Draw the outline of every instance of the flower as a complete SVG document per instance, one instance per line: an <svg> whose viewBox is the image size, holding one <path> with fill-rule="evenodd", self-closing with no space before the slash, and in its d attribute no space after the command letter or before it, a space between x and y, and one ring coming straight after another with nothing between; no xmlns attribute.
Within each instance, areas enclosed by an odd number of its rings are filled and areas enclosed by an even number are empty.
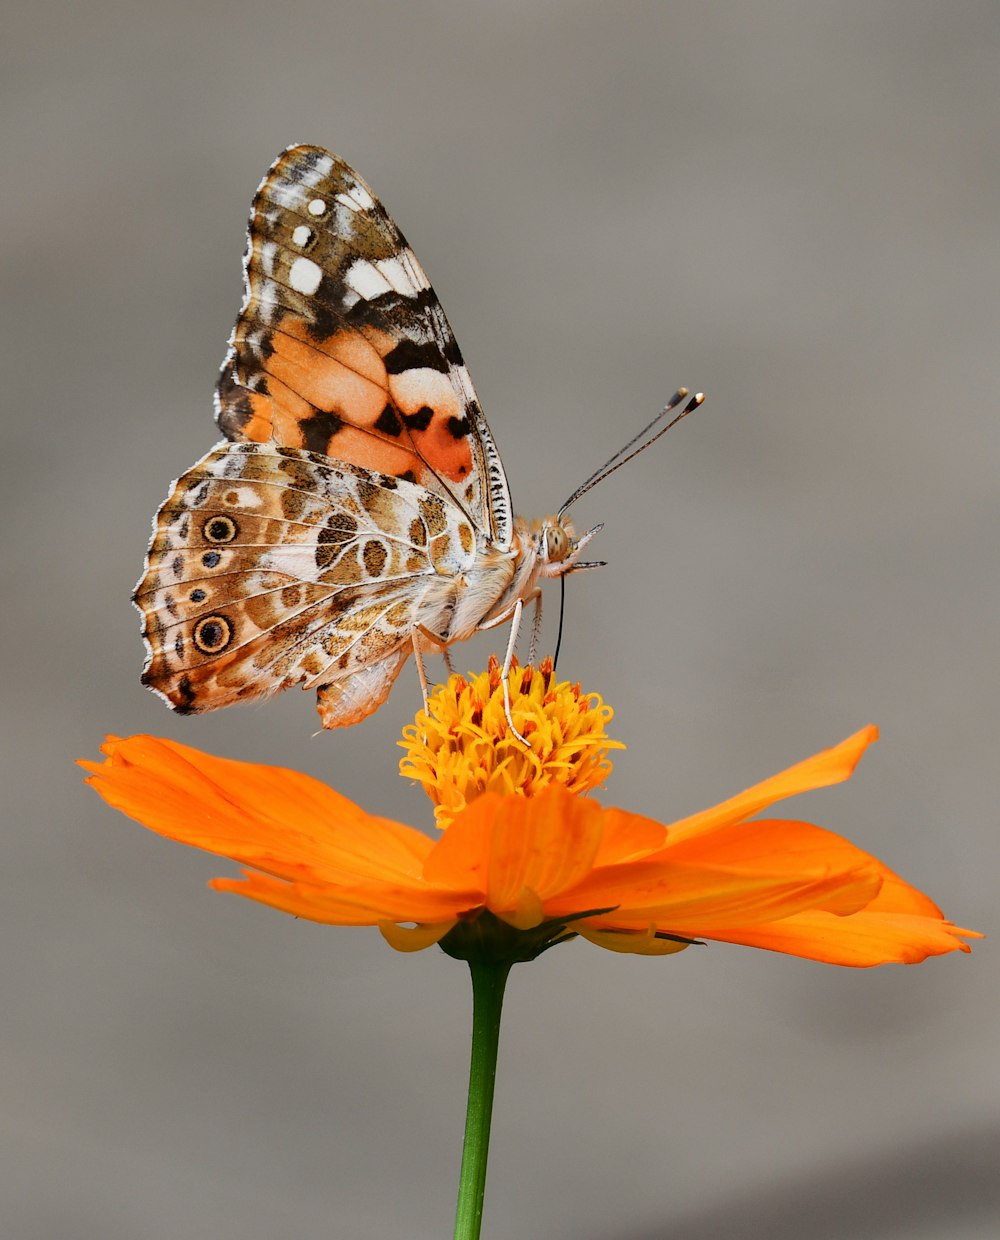
<svg viewBox="0 0 1000 1240"><path fill-rule="evenodd" d="M241 878L216 878L210 884L306 919L337 925L377 925L392 947L413 951L438 942L453 955L465 955L488 936L514 959L529 959L553 944L578 935L610 950L651 955L673 954L700 938L750 945L840 965L865 966L970 950L963 939L981 936L948 923L934 903L866 852L816 825L755 816L786 797L846 780L878 730L869 728L714 807L668 825L599 803L584 793L608 773L607 707L573 687L552 684L551 666L512 675L512 718L531 744L531 755L507 731L502 702L497 706L496 669L471 679L454 676L407 732L403 772L420 778L448 825L435 837L369 813L318 781L293 771L218 758L154 737L107 738L103 763L81 762L105 801L158 833L236 860L246 867Z"/></svg>

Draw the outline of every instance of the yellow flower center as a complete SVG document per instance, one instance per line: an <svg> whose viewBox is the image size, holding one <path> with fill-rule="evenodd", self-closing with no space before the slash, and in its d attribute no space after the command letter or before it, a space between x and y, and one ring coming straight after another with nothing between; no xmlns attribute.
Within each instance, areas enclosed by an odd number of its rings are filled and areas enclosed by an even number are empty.
<svg viewBox="0 0 1000 1240"><path fill-rule="evenodd" d="M506 719L500 663L492 656L487 671L472 678L455 674L432 694L426 710L419 711L413 724L405 727L400 745L407 752L400 764L401 776L418 780L434 803L438 826L445 826L470 801L485 791L531 796L556 783L577 794L592 790L604 781L612 769L607 751L625 746L608 738L605 727L614 713L597 694L583 694L578 683L556 682L551 658L522 668L515 662L509 680L511 714L515 727L528 742L528 748L511 733Z"/></svg>

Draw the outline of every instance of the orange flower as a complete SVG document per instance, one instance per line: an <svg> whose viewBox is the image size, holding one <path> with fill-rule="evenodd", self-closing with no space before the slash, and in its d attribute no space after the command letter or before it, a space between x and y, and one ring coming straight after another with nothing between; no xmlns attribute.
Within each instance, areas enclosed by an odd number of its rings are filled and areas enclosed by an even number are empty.
<svg viewBox="0 0 1000 1240"><path fill-rule="evenodd" d="M109 804L163 835L236 860L248 867L242 878L213 879L212 885L321 923L378 926L392 946L411 951L439 942L455 956L492 927L517 959L525 959L575 934L611 950L654 955L673 953L702 938L766 948L835 964L865 966L970 950L963 938L982 937L944 920L938 907L873 857L838 836L805 822L752 817L786 797L846 780L877 732L874 726L704 812L668 825L618 809L606 809L573 786L609 769L603 726L611 712L596 699L554 682L550 665L514 674L511 689L515 724L533 743L514 780L495 773L493 756L507 773L518 751L505 755L496 742L507 725L492 707L499 684L497 676L453 677L408 732L407 774L420 765L420 777L438 804L456 807L438 838L366 812L324 784L289 770L216 758L171 741L145 736L107 740L104 763L83 762L92 784ZM477 698L479 708L462 711L463 694ZM526 712L541 716L534 729L522 727ZM484 745L484 718L496 752Z"/></svg>

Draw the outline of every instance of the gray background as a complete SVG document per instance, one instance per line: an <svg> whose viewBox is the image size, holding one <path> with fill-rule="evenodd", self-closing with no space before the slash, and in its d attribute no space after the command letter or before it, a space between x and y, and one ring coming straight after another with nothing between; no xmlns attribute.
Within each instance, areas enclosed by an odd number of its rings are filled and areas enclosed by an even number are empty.
<svg viewBox="0 0 1000 1240"><path fill-rule="evenodd" d="M579 505L580 521L606 520L604 573L573 582L563 672L608 696L627 744L604 798L667 820L707 805L875 720L885 735L850 783L788 808L852 837L930 893L958 923L992 931L996 920L998 159L999 8L984 3L260 3L12 4L3 19L4 588L4 820L0 904L0 1235L21 1240L320 1237L435 1240L450 1233L464 1097L470 1007L464 970L435 951L400 957L372 931L319 928L207 890L206 878L233 867L144 833L85 792L70 759L95 754L102 734L149 730L231 756L294 766L325 778L372 810L426 825L424 796L393 776L396 736L419 700L411 668L374 720L319 738L310 695L194 720L175 718L137 683L142 650L129 598L153 514L173 478L215 442L209 397L238 301L245 216L258 179L284 144L311 141L343 153L379 191L429 270L466 354L523 512L548 512L682 383L709 391L707 408ZM716 1240L727 1237L973 1239L1000 1228L996 947L989 941L973 956L857 973L721 945L658 961L622 958L577 943L513 973L506 1018L486 1224L489 1240ZM492 641L457 651L459 667L482 667Z"/></svg>

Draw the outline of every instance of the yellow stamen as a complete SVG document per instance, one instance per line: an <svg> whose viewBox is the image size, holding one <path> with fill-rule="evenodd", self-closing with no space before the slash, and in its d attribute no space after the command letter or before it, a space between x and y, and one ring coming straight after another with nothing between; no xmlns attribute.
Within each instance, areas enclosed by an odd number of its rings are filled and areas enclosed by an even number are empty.
<svg viewBox="0 0 1000 1240"><path fill-rule="evenodd" d="M435 805L437 824L445 827L466 804L485 791L532 796L554 783L583 794L602 784L612 770L607 751L625 746L608 738L605 729L614 713L597 694L583 694L579 684L556 682L551 658L543 660L537 668L512 666L510 680L511 712L515 727L529 742L529 748L510 733L505 716L499 661L492 656L488 671L472 678L456 674L432 694L426 711L419 712L413 725L405 727L400 745L407 752L400 764L400 774L419 781Z"/></svg>

